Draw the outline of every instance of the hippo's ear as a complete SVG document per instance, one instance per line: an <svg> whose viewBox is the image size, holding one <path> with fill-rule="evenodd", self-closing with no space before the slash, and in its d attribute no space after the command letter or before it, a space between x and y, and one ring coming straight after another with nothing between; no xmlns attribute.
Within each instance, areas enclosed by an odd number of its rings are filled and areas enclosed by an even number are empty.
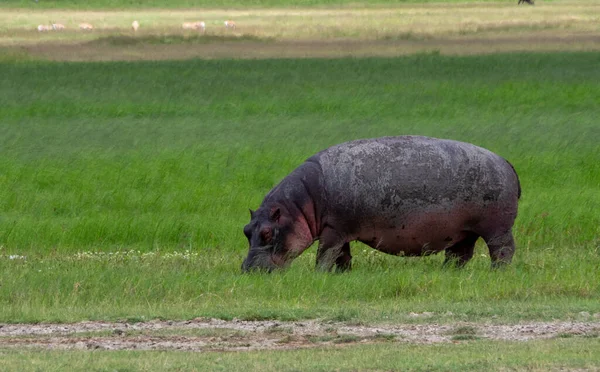
<svg viewBox="0 0 600 372"><path fill-rule="evenodd" d="M270 216L270 220L274 222L279 222L279 220L281 216L281 212L279 207L277 207L273 209L272 208Z"/></svg>
<svg viewBox="0 0 600 372"><path fill-rule="evenodd" d="M251 220L254 216L254 212L256 212L251 210L251 209L249 209Z"/></svg>

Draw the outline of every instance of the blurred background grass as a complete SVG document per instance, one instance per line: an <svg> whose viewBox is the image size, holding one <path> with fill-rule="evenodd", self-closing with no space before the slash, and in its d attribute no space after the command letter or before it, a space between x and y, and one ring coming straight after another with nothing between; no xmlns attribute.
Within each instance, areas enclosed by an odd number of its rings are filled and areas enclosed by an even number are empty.
<svg viewBox="0 0 600 372"><path fill-rule="evenodd" d="M237 252L246 246L241 229L248 219L247 208L256 208L268 190L310 155L331 145L353 139L390 135L417 134L467 141L488 148L513 162L520 176L524 192L515 229L518 245L539 248L556 247L562 251L579 244L598 244L600 196L600 129L598 122L600 91L599 54L520 54L467 57L424 55L393 59L218 61L59 64L43 63L2 64L3 83L0 88L0 241L5 252L40 253L49 251L110 250L123 247L143 250L204 249L211 247Z"/></svg>

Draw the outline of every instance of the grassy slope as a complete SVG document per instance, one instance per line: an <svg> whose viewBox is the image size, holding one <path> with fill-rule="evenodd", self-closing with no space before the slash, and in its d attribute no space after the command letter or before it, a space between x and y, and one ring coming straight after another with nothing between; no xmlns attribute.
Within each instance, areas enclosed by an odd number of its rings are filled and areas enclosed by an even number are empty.
<svg viewBox="0 0 600 372"><path fill-rule="evenodd" d="M540 371L569 369L596 369L600 364L600 355L597 351L600 346L599 339L577 339L573 338L519 343L478 341L447 345L426 345L386 344L304 350L236 353L176 353L154 352L114 352L104 353L92 352L28 351L11 351L1 352L4 366L9 370L30 371L62 371L66 369L74 371L103 370L123 370L166 371L177 370L202 371L206 370L225 371L237 370L286 371L309 370L313 371L400 370L424 370L428 371L441 370L479 371L486 370L517 370Z"/></svg>
<svg viewBox="0 0 600 372"><path fill-rule="evenodd" d="M28 255L27 261L0 259L1 321L64 320L145 316L192 317L197 315L289 318L321 316L343 319L399 319L409 311L452 311L463 317L499 315L507 319L569 317L581 311L599 312L599 260L600 156L598 123L600 91L599 54L518 54L459 58L424 55L397 59L291 60L81 64L7 63L1 66L0 102L0 253ZM325 147L349 139L401 134L422 134L468 141L487 147L509 159L518 170L524 190L515 230L518 248L514 266L503 272L490 274L483 246L465 272L440 271L441 256L418 260L388 257L356 245L356 270L348 276L325 276L311 272L314 250L304 255L289 272L266 277L238 275L247 244L240 229L248 221L247 208L255 208L269 189L308 156ZM190 249L200 255L193 259L124 260L68 261L71 254L80 251L112 251L117 249L167 252Z"/></svg>

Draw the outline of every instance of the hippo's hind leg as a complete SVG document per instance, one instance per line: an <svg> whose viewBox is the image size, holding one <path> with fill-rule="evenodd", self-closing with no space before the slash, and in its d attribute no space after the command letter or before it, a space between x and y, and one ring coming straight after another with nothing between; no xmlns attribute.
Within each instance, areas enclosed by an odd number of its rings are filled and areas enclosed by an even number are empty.
<svg viewBox="0 0 600 372"><path fill-rule="evenodd" d="M462 267L472 258L474 251L475 244L480 235L474 233L470 233L467 237L450 247L446 249L446 257L444 262L444 266L453 263L458 267Z"/></svg>
<svg viewBox="0 0 600 372"><path fill-rule="evenodd" d="M338 233L334 230L329 228L325 228L319 239L319 245L317 253L316 263L317 269L324 271L331 271L335 263L336 266L336 272L341 272L351 270L351 261L352 257L350 253L350 247L349 243L342 239Z"/></svg>
<svg viewBox="0 0 600 372"><path fill-rule="evenodd" d="M486 235L482 236L488 246L493 268L496 268L511 263L515 250L515 244L511 229L508 230L501 233Z"/></svg>

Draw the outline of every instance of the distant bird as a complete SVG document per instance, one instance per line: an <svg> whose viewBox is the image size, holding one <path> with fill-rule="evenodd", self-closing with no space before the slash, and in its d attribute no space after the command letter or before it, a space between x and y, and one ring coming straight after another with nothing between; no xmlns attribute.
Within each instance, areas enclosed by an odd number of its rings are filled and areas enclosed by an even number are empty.
<svg viewBox="0 0 600 372"><path fill-rule="evenodd" d="M64 30L65 28L66 27L62 24L53 23L52 25L52 29L56 31Z"/></svg>
<svg viewBox="0 0 600 372"><path fill-rule="evenodd" d="M195 29L196 27L196 23L194 22L184 22L182 25L182 29L186 30Z"/></svg>
<svg viewBox="0 0 600 372"><path fill-rule="evenodd" d="M91 24L87 23L82 23L78 25L81 30L93 30L94 27Z"/></svg>
<svg viewBox="0 0 600 372"><path fill-rule="evenodd" d="M134 32L137 32L138 28L139 30L139 26L140 26L138 21L136 20L134 20L132 24L132 28Z"/></svg>
<svg viewBox="0 0 600 372"><path fill-rule="evenodd" d="M236 29L236 23L234 21L230 20L226 20L224 23L226 28L229 28Z"/></svg>

